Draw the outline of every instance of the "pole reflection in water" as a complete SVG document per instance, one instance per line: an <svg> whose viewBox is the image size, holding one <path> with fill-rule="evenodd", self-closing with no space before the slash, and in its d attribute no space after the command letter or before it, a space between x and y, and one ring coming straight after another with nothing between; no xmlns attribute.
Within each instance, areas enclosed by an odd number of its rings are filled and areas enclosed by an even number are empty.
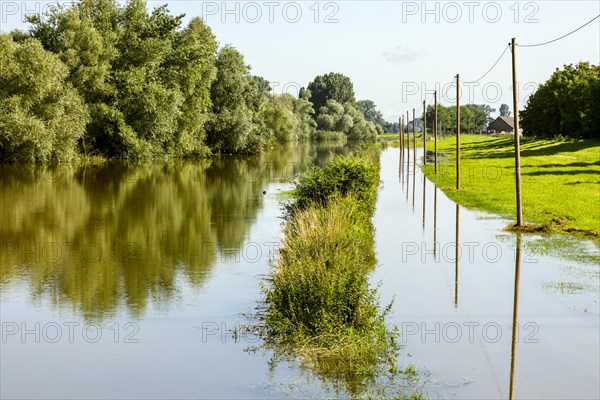
<svg viewBox="0 0 600 400"><path fill-rule="evenodd" d="M416 154L414 158L413 156L413 167L412 171L413 183L413 188L412 205L412 209L414 213L415 204L415 200L416 182Z"/></svg>
<svg viewBox="0 0 600 400"><path fill-rule="evenodd" d="M423 175L423 191L422 189L423 195L423 214L422 227L423 231L425 230L426 214L426 177L424 173L422 173Z"/></svg>
<svg viewBox="0 0 600 400"><path fill-rule="evenodd" d="M404 153L403 149L400 150L399 169L399 179L401 182L402 186L402 190L404 190Z"/></svg>
<svg viewBox="0 0 600 400"><path fill-rule="evenodd" d="M434 250L433 248L434 254L434 259L437 260L436 256L437 244L437 186L434 185L434 206L433 227L433 238Z"/></svg>
<svg viewBox="0 0 600 400"><path fill-rule="evenodd" d="M458 304L458 283L459 261L459 229L460 209L458 204L456 204L456 213L455 236L455 291L454 302L456 308Z"/></svg>
<svg viewBox="0 0 600 400"><path fill-rule="evenodd" d="M399 173L400 177L402 175L403 159L403 153L402 142L400 138L399 158Z"/></svg>
<svg viewBox="0 0 600 400"><path fill-rule="evenodd" d="M408 205L410 188L409 186L410 166L410 149L408 149L406 155L407 153L407 159L405 172L406 180L406 199Z"/></svg>
<svg viewBox="0 0 600 400"><path fill-rule="evenodd" d="M514 380L515 370L516 348L518 316L519 289L520 283L521 254L522 246L522 236L517 232L516 241L515 270L514 287L513 312L512 325L512 338L511 349L510 372L509 397L510 400L514 399Z"/></svg>

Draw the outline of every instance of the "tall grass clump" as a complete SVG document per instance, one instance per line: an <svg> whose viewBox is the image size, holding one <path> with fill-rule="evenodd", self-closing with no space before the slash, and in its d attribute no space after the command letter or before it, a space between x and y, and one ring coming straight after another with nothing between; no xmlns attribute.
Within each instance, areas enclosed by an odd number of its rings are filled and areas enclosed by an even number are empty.
<svg viewBox="0 0 600 400"><path fill-rule="evenodd" d="M371 221L374 210L379 178L379 163L377 147L370 147L360 155L347 158L339 156L323 168L315 167L307 171L296 182L284 237L279 256L265 286L266 304L264 319L266 343L274 347L276 355L287 355L299 360L305 370L307 366L322 380L333 384L337 391L342 385L354 398L372 385L377 385L382 374L396 373L395 362L398 350L396 330L386 327L385 318L391 306L381 308L376 289L369 287L368 277L376 262L374 251L374 229Z"/></svg>
<svg viewBox="0 0 600 400"><path fill-rule="evenodd" d="M341 156L337 156L328 164L324 167L314 167L308 170L298 178L292 194L296 201L289 207L292 212L309 208L311 205L326 206L328 201L333 198L346 197L353 197L361 211L367 212L369 221L374 210L377 190L379 182L379 162L377 154L373 148L368 150L363 150L361 155L345 158Z"/></svg>

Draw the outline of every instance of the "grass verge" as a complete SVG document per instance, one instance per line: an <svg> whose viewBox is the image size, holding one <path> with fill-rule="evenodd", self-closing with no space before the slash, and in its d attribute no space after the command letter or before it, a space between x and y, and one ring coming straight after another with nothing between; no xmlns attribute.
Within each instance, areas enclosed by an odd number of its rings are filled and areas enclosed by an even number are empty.
<svg viewBox="0 0 600 400"><path fill-rule="evenodd" d="M540 225L534 226L530 225L525 229L532 232L567 233L598 239L600 228L599 212L600 208L600 142L592 140L558 140L521 138L521 163L523 216L526 221ZM456 172L455 167L455 137L449 137L438 141L438 151L449 155L448 163L439 165L437 177L431 164L423 168L425 174L453 200L467 207L480 209L514 218L515 212L514 137L493 137L481 135L461 135L461 191L455 191ZM428 143L428 150L433 150L433 143Z"/></svg>
<svg viewBox="0 0 600 400"><path fill-rule="evenodd" d="M379 160L377 147L373 146L356 157L344 158L339 156L323 168L313 168L300 177L293 191L294 201L288 208L290 212L279 257L264 289L266 298L266 308L264 318L266 342L279 356L284 355L299 359L304 369L308 368L323 381L331 383L336 392L341 389L352 397L362 397L370 388L379 386L378 379L386 375L388 384L399 374L395 366L398 353L397 330L388 328L384 322L391 305L381 310L376 289L369 287L368 275L375 265L372 217L379 183ZM420 392L412 390L403 392L402 397L421 397ZM414 380L414 369L407 369L406 375ZM402 385L394 384L394 391L399 392Z"/></svg>

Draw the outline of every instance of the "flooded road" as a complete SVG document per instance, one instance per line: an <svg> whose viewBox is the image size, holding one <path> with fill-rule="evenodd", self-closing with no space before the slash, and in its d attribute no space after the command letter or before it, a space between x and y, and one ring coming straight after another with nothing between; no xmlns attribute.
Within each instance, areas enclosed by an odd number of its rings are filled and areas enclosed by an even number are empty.
<svg viewBox="0 0 600 400"><path fill-rule="evenodd" d="M0 176L0 278L2 337L0 356L0 398L280 398L301 385L283 364L279 372L270 372L269 354L249 354L244 350L258 343L253 334L233 335L250 322L242 313L253 313L262 296L259 282L269 270L269 261L282 235L281 191L289 189L289 180L313 163L324 164L336 153L349 153L343 145L301 145L277 149L260 158L223 157L202 161L171 160L148 163L117 163L80 169L4 167Z"/></svg>
<svg viewBox="0 0 600 400"><path fill-rule="evenodd" d="M349 150L341 145L302 145L274 150L261 158L226 157L202 161L164 161L149 163L117 163L81 169L2 167L0 178L0 319L3 325L0 358L0 398L321 398L335 395L335 391L309 373L285 362L272 363L270 351L247 352L260 339L244 329L262 297L260 282L268 272L282 234L281 192L291 187L287 181L313 163L324 164L335 154L347 154ZM391 321L402 333L399 366L415 365L432 397L465 398L509 398L512 385L515 398L599 398L599 276L596 264L568 260L542 249L535 236L522 237L520 267L517 271L517 237L502 230L508 221L458 208L415 169L399 176L399 149L388 149L381 152L382 182L374 221L378 264L372 276L373 284L381 283L379 292L384 305L395 299ZM518 323L518 336L511 330L515 316ZM582 252L597 252L597 247L588 245Z"/></svg>
<svg viewBox="0 0 600 400"><path fill-rule="evenodd" d="M384 304L395 298L393 323L401 329L402 363L413 363L423 374L429 374L428 392L434 397L467 398L565 398L592 399L600 397L599 380L600 373L599 304L600 283L599 266L591 262L575 262L550 249L562 239L549 239L528 235L522 237L503 231L510 221L459 207L424 177L419 168L423 154L418 152L416 164L412 153L403 160L403 173L399 176L399 149L386 149L381 155L383 189L380 190L375 219L378 266L372 278L373 282L383 282L380 292ZM582 252L597 256L599 248L590 242L575 241Z"/></svg>

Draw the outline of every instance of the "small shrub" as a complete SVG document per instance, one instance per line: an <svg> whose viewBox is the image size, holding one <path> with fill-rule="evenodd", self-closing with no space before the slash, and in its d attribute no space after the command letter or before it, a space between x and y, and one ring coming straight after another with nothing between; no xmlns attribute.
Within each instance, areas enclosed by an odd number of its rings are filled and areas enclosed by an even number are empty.
<svg viewBox="0 0 600 400"><path fill-rule="evenodd" d="M298 179L293 195L296 200L292 207L294 209L304 209L316 202L322 205L326 205L328 199L334 195L341 196L352 195L356 197L357 201L365 206L367 210L373 210L379 179L379 166L377 157L355 157L345 158L341 156L337 156L323 168L315 167L311 168Z"/></svg>

